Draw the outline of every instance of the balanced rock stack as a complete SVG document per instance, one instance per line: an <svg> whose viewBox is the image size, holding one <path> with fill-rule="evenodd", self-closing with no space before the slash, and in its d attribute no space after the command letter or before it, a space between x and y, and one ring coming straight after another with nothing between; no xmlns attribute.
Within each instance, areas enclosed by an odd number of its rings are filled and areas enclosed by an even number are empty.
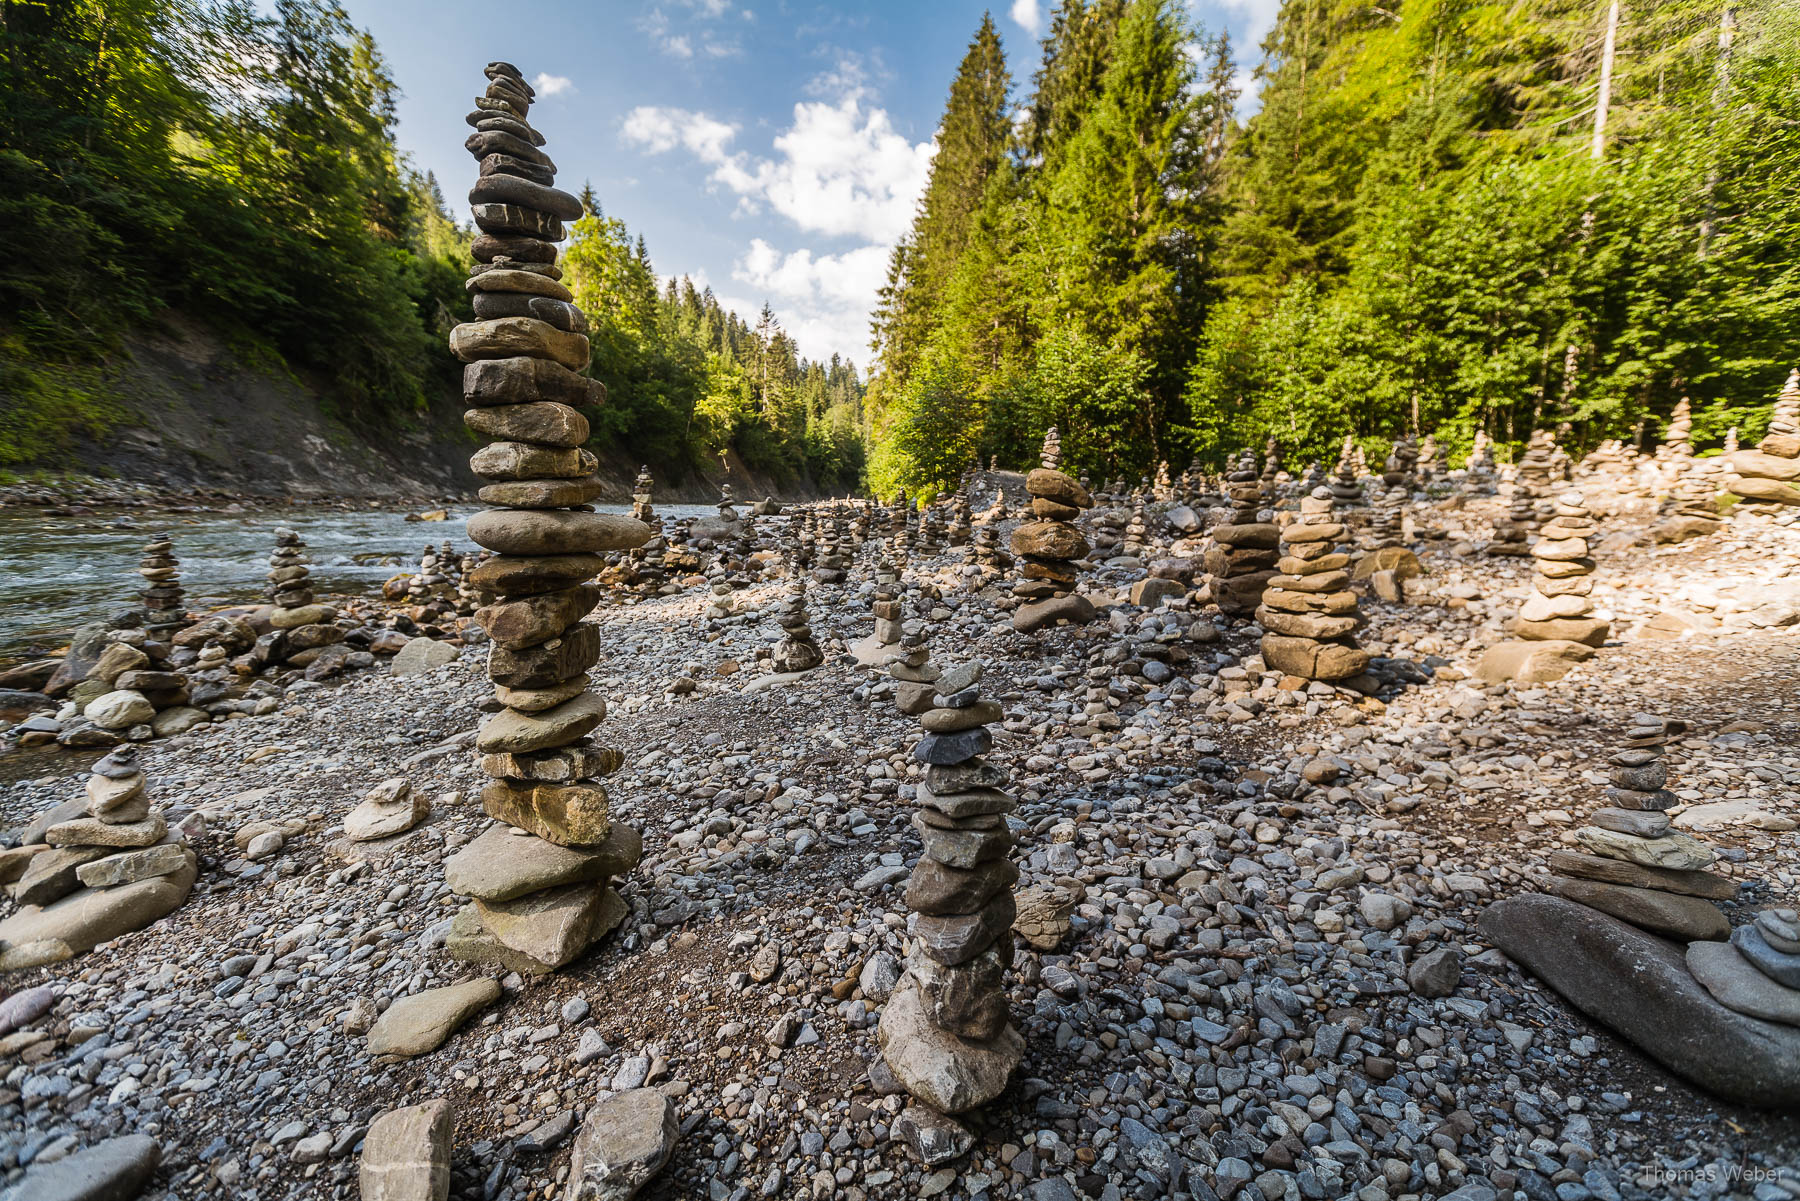
<svg viewBox="0 0 1800 1201"><path fill-rule="evenodd" d="M1333 493L1323 486L1301 500L1301 517L1281 530L1283 556L1276 565L1280 573L1270 578L1255 616L1265 631L1260 643L1266 665L1287 675L1312 680L1346 680L1364 673L1371 655L1357 647L1353 635L1362 620L1355 592L1349 588L1348 555L1337 551L1336 544L1346 536L1346 527L1333 517Z"/></svg>
<svg viewBox="0 0 1800 1201"><path fill-rule="evenodd" d="M797 575L791 594L784 602L776 619L784 634L772 653L774 670L779 673L797 673L811 670L823 663L823 656L813 637L808 620L806 605L806 575L802 572Z"/></svg>
<svg viewBox="0 0 1800 1201"><path fill-rule="evenodd" d="M1358 478L1355 458L1358 450L1351 436L1346 435L1334 471L1334 478L1329 485L1335 501L1344 504L1356 504L1363 500L1363 490Z"/></svg>
<svg viewBox="0 0 1800 1201"><path fill-rule="evenodd" d="M965 472L950 500L950 515L947 530L948 545L954 547L967 546L972 538L972 510L969 491L972 482L971 473Z"/></svg>
<svg viewBox="0 0 1800 1201"><path fill-rule="evenodd" d="M1141 563L1148 551L1148 524L1143 494L1141 490L1133 494L1131 515L1124 529L1121 545L1121 554L1127 558Z"/></svg>
<svg viewBox="0 0 1800 1201"><path fill-rule="evenodd" d="M1372 550L1401 545L1405 539L1405 513L1411 493L1411 465L1417 460L1417 449L1404 439L1393 447L1385 463L1381 480L1382 488L1375 503L1375 510L1369 529L1368 547Z"/></svg>
<svg viewBox="0 0 1800 1201"><path fill-rule="evenodd" d="M1468 495L1491 495L1495 490L1495 466L1491 442L1485 430L1477 429L1474 434L1470 453L1465 463L1462 490Z"/></svg>
<svg viewBox="0 0 1800 1201"><path fill-rule="evenodd" d="M1685 731L1685 725L1642 714L1633 716L1623 747L1612 756L1606 807L1599 810L1573 835L1581 850L1555 850L1548 860L1552 873L1549 890L1557 896L1594 908L1655 934L1684 941L1724 938L1730 930L1726 917L1713 902L1731 899L1737 890L1733 881L1704 870L1718 858L1715 850L1673 828L1665 811L1680 802L1668 787L1668 767L1662 756L1667 741Z"/></svg>
<svg viewBox="0 0 1800 1201"><path fill-rule="evenodd" d="M1539 540L1529 550L1535 564L1532 590L1514 623L1513 632L1519 638L1531 640L1562 640L1597 647L1604 643L1610 627L1609 620L1593 616L1592 579L1595 564L1590 556L1590 541L1599 531L1579 491L1570 490L1556 500L1552 520L1541 527Z"/></svg>
<svg viewBox="0 0 1800 1201"><path fill-rule="evenodd" d="M1516 475L1517 482L1523 486L1528 496L1534 500L1548 496L1551 488L1554 452L1557 448L1553 437L1548 431L1539 429L1531 433L1526 449L1518 461Z"/></svg>
<svg viewBox="0 0 1800 1201"><path fill-rule="evenodd" d="M821 584L840 585L846 581L852 558L846 548L847 535L834 515L830 521L822 541L815 554L815 559L811 574L814 581Z"/></svg>
<svg viewBox="0 0 1800 1201"><path fill-rule="evenodd" d="M1528 491L1517 482L1515 467L1507 466L1499 489L1508 506L1507 514L1493 521L1493 537L1485 546L1486 554L1510 557L1523 557L1529 553L1529 532L1537 527L1535 510Z"/></svg>
<svg viewBox="0 0 1800 1201"><path fill-rule="evenodd" d="M324 653L325 648L342 642L346 631L335 624L336 609L317 603L311 586L304 542L294 530L283 527L275 531L276 547L269 560L268 591L274 606L268 617L274 630L285 632L273 657L296 667L307 667Z"/></svg>
<svg viewBox="0 0 1800 1201"><path fill-rule="evenodd" d="M1768 432L1755 451L1740 450L1730 456L1726 488L1749 501L1800 506L1800 368L1791 373L1775 402Z"/></svg>
<svg viewBox="0 0 1800 1201"><path fill-rule="evenodd" d="M1045 432L1039 467L1027 474L1026 488L1032 499L1032 520L1021 524L1011 534L1011 550L1022 564L1022 579L1014 586L1013 595L1023 603L1013 618L1014 627L1026 633L1058 620L1084 622L1094 617L1092 604L1074 592L1077 576L1076 562L1089 554L1089 545L1073 521L1095 503L1083 485L1060 470L1060 437L1054 425Z"/></svg>
<svg viewBox="0 0 1800 1201"><path fill-rule="evenodd" d="M145 582L142 598L146 617L145 630L153 636L163 636L188 624L178 560L173 553L171 535L160 532L144 548L137 572Z"/></svg>
<svg viewBox="0 0 1800 1201"><path fill-rule="evenodd" d="M1233 617L1249 617L1261 602L1264 589L1275 574L1279 536L1276 526L1259 518L1264 495L1258 481L1253 453L1245 450L1236 465L1227 473L1225 491L1232 510L1225 520L1208 531L1216 545L1205 552L1204 567L1211 577L1211 593L1222 614Z"/></svg>
<svg viewBox="0 0 1800 1201"><path fill-rule="evenodd" d="M940 672L931 664L926 632L926 622L920 618L904 620L898 650L888 657L889 676L895 683L896 708L904 715L921 715L934 707L935 684ZM915 611L919 610L921 598L916 594L912 597Z"/></svg>
<svg viewBox="0 0 1800 1201"><path fill-rule="evenodd" d="M57 962L147 925L177 908L186 898L196 878L197 859L178 834L171 835L164 817L153 809L145 775L133 747L116 748L94 764L86 784L86 815L48 825L42 836L49 849L32 851L11 891L21 910L0 924L0 971Z"/></svg>
<svg viewBox="0 0 1800 1201"><path fill-rule="evenodd" d="M934 705L920 717L926 731L915 750L916 759L929 766L917 793L913 824L923 840L923 853L908 882L905 901L912 912L907 970L882 1013L877 1034L885 1061L899 1083L916 1099L945 1114L968 1111L997 1097L1023 1056L1024 1039L1011 1024L1002 976L1015 956L1010 930L1017 912L1012 890L1019 870L1007 857L1014 841L1006 820L1016 804L1004 790L1006 774L982 758L993 742L986 726L1002 718L1000 705L979 698L980 664L971 661L940 673Z"/></svg>
<svg viewBox="0 0 1800 1201"><path fill-rule="evenodd" d="M873 565L874 587L874 601L872 607L874 619L874 643L878 646L893 645L900 640L903 613L898 573L886 556L878 553Z"/></svg>
<svg viewBox="0 0 1800 1201"><path fill-rule="evenodd" d="M513 65L496 62L485 69L490 84L467 120L478 130L465 145L481 163L481 177L469 195L480 232L472 246L478 265L469 281L479 321L455 327L450 346L464 362L465 424L494 440L471 459L471 468L490 482L478 494L491 507L469 520L469 537L494 554L474 571L474 583L496 597L476 615L493 642L487 667L501 708L481 725L476 743L489 782L482 791L483 809L500 822L449 862L450 888L474 900L457 915L447 945L454 958L532 972L552 971L574 958L623 919L625 905L606 881L636 865L641 847L635 831L612 825L600 777L617 768L621 755L588 740L607 712L604 701L588 692L587 670L599 657L599 629L581 619L599 603L599 588L587 582L602 570L604 553L643 545L651 531L633 517L594 513L588 503L601 492L594 457L583 449L589 424L573 406L601 404L605 389L579 374L590 362L584 322L554 266L564 221L581 215L578 200L553 188L554 166L538 147L544 140L525 122L533 93Z"/></svg>
<svg viewBox="0 0 1800 1201"><path fill-rule="evenodd" d="M1703 463L1695 457L1691 439L1692 421L1690 400L1684 396L1673 411L1662 448L1665 470L1670 481L1669 494L1663 507L1663 519L1652 532L1658 542L1678 542L1715 533L1722 523L1716 503L1715 461Z"/></svg>

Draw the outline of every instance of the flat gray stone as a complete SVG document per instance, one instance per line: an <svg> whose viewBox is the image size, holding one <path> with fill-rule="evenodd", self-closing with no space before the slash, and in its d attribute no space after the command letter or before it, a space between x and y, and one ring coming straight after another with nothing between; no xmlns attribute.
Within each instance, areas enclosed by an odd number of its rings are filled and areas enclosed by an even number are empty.
<svg viewBox="0 0 1800 1201"><path fill-rule="evenodd" d="M454 893L489 902L505 901L565 884L596 882L629 872L641 858L642 839L635 827L613 824L605 842L594 848L565 847L531 835L515 833L512 828L497 823L445 862L445 879Z"/></svg>
<svg viewBox="0 0 1800 1201"><path fill-rule="evenodd" d="M0 1201L129 1201L141 1193L160 1164L161 1147L157 1140L147 1135L130 1135L109 1139L53 1163L32 1166L10 1189L0 1194Z"/></svg>
<svg viewBox="0 0 1800 1201"><path fill-rule="evenodd" d="M460 648L426 637L416 637L411 639L395 654L390 666L390 673L396 676L411 676L424 674L457 661L460 656Z"/></svg>
<svg viewBox="0 0 1800 1201"><path fill-rule="evenodd" d="M1748 1016L1724 1006L1696 979L1681 948L1598 911L1555 897L1528 894L1490 904L1480 919L1480 933L1587 1015L1608 1026L1672 1072L1728 1100L1753 1107L1787 1110L1800 1104L1800 1030Z"/></svg>
<svg viewBox="0 0 1800 1201"><path fill-rule="evenodd" d="M1692 942L1686 950L1686 962L1693 975L1717 1001L1736 1012L1789 1026L1800 1026L1800 991L1784 987L1763 974L1731 943L1720 941Z"/></svg>
<svg viewBox="0 0 1800 1201"><path fill-rule="evenodd" d="M424 991L394 1000L368 1033L368 1049L371 1054L420 1055L436 1049L464 1022L500 997L501 989L497 980L479 979L456 985Z"/></svg>
<svg viewBox="0 0 1800 1201"><path fill-rule="evenodd" d="M1558 896L1592 907L1654 934L1684 942L1725 938L1729 932L1729 923L1722 911L1704 899L1655 890L1566 877L1552 877L1549 888Z"/></svg>
<svg viewBox="0 0 1800 1201"><path fill-rule="evenodd" d="M186 900L196 876L196 861L191 851L184 851L185 863L172 874L106 888L84 888L43 908L23 908L0 923L0 942L14 947L43 942L60 942L78 954L121 935L139 930L175 910Z"/></svg>
<svg viewBox="0 0 1800 1201"><path fill-rule="evenodd" d="M448 1100L434 1100L384 1113L372 1123L365 1136L358 1177L361 1201L445 1201L449 1192L453 1117Z"/></svg>

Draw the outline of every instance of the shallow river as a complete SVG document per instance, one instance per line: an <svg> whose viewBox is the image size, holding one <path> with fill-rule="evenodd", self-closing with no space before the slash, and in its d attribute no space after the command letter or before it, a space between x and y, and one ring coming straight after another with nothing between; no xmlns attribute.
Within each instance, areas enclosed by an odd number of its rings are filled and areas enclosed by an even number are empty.
<svg viewBox="0 0 1800 1201"><path fill-rule="evenodd" d="M172 535L190 611L263 599L267 562L276 526L289 525L307 542L316 588L322 594L374 594L395 571L414 569L425 545L449 540L458 552L467 550L466 519L479 508L452 509L446 522L406 522L404 511L261 510L253 512L159 514L137 511L48 518L34 510L0 510L0 663L38 655L64 645L74 627L134 603L143 585L135 570L143 547L153 533L165 530ZM672 505L657 508L666 520L715 513L712 507ZM606 511L627 512L627 506L598 506Z"/></svg>

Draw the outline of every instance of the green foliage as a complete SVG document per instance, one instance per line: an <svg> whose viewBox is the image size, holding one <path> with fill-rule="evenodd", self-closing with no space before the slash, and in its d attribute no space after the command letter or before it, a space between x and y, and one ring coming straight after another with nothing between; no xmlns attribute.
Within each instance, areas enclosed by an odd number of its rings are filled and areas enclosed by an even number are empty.
<svg viewBox="0 0 1800 1201"><path fill-rule="evenodd" d="M584 198L590 211L574 223L560 261L566 283L589 321L593 375L608 386L608 404L588 414L595 435L678 480L689 472L713 467L734 450L747 466L784 484L806 480L821 488L855 488L863 474L862 389L853 366L834 355L829 363L806 362L766 306L754 328L720 306L710 290L697 291L689 280L670 281L660 294L644 243L618 219L601 215L590 191Z"/></svg>
<svg viewBox="0 0 1800 1201"><path fill-rule="evenodd" d="M1234 298L1211 311L1187 387L1196 447L1216 462L1234 448L1277 435L1294 458L1329 457L1344 432L1383 436L1442 428L1453 448L1483 427L1503 444L1522 442L1532 428L1568 426L1577 447L1659 428L1678 398L1694 396L1699 439L1719 439L1730 424L1753 437L1783 376L1800 299L1793 246L1800 219L1793 188L1800 18L1768 2L1723 8L1683 1L1623 10L1602 156L1593 155L1598 42L1607 7L1547 0L1501 9L1464 0L1422 0L1385 14L1312 0L1292 0L1264 47L1262 111L1233 143L1227 162L1231 207L1220 234L1223 285ZM1727 54L1718 38L1723 13L1737 19Z"/></svg>

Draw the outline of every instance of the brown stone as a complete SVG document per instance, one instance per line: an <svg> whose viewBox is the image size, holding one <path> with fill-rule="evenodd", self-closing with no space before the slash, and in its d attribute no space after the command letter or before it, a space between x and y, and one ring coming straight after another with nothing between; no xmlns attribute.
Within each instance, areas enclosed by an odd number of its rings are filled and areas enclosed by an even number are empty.
<svg viewBox="0 0 1800 1201"><path fill-rule="evenodd" d="M598 576L606 565L605 559L596 553L545 556L519 556L497 555L479 564L468 576L470 583L479 590L506 596L515 596L562 590Z"/></svg>
<svg viewBox="0 0 1800 1201"><path fill-rule="evenodd" d="M1038 521L1022 524L1012 532L1010 543L1012 553L1019 555L1029 555L1052 559L1071 560L1083 558L1089 553L1089 545L1078 529L1065 522Z"/></svg>
<svg viewBox="0 0 1800 1201"><path fill-rule="evenodd" d="M508 481L548 478L574 478L593 475L598 463L592 454L578 448L559 448L543 447L523 442L494 442L476 452L468 461L471 471L489 480Z"/></svg>
<svg viewBox="0 0 1800 1201"><path fill-rule="evenodd" d="M497 320L461 323L450 332L451 351L465 361L512 358L529 356L553 360L572 370L586 369L590 359L589 341L585 336L562 331L547 323L533 318L502 318Z"/></svg>
<svg viewBox="0 0 1800 1201"><path fill-rule="evenodd" d="M911 922L911 932L918 948L924 955L939 963L952 966L970 960L994 944L996 940L1009 937L1016 910L1015 900L1010 891L1001 890L994 895L977 912L937 916L919 915Z"/></svg>
<svg viewBox="0 0 1800 1201"><path fill-rule="evenodd" d="M589 422L578 411L562 403L547 401L469 409L464 412L464 423L471 430L492 438L565 448L580 447L589 437Z"/></svg>
<svg viewBox="0 0 1800 1201"><path fill-rule="evenodd" d="M652 531L644 522L626 515L563 510L490 509L474 515L468 522L468 536L480 545L499 554L523 556L595 553L632 549L647 542Z"/></svg>
<svg viewBox="0 0 1800 1201"><path fill-rule="evenodd" d="M1093 500L1089 493L1079 482L1059 470L1039 467L1029 472L1026 479L1026 491L1035 498L1039 497L1079 509L1092 508Z"/></svg>
<svg viewBox="0 0 1800 1201"><path fill-rule="evenodd" d="M606 791L599 783L519 785L504 781L493 781L482 789L483 810L496 819L525 830L538 837L565 847L594 847L605 843L611 828Z"/></svg>
<svg viewBox="0 0 1800 1201"><path fill-rule="evenodd" d="M557 637L594 609L601 595L597 585L584 584L573 588L494 603L475 610L475 618L498 646L515 649L536 645Z"/></svg>
<svg viewBox="0 0 1800 1201"><path fill-rule="evenodd" d="M1291 613L1270 609L1266 605L1258 608L1256 618L1265 629L1273 634L1320 640L1344 637L1352 633L1361 622L1356 616L1335 616L1313 613Z"/></svg>
<svg viewBox="0 0 1800 1201"><path fill-rule="evenodd" d="M960 1037L979 1040L993 1038L1006 1027L1010 1011L1004 985L1004 973L1011 957L1003 955L998 946L989 948L965 962L949 966L922 954L909 957L908 974L917 988L931 1023Z"/></svg>
<svg viewBox="0 0 1800 1201"><path fill-rule="evenodd" d="M584 674L598 660L600 649L600 628L592 623L577 623L566 630L561 636L533 646L515 649L496 645L490 648L488 670L490 681L507 687L528 689L550 687Z"/></svg>
<svg viewBox="0 0 1800 1201"><path fill-rule="evenodd" d="M603 494L604 487L596 476L590 475L576 478L506 481L487 484L478 490L478 498L486 504L529 509L552 509L587 504Z"/></svg>
<svg viewBox="0 0 1800 1201"><path fill-rule="evenodd" d="M544 401L553 401L577 407L598 407L605 402L605 388L600 382L582 376L556 362L540 357L491 358L469 363L463 370L464 401L475 406L511 405Z"/></svg>
<svg viewBox="0 0 1800 1201"><path fill-rule="evenodd" d="M1592 617L1554 617L1535 621L1518 618L1513 621L1512 632L1518 638L1534 641L1550 640L1575 642L1592 647L1601 647L1605 642L1611 625L1605 620Z"/></svg>
<svg viewBox="0 0 1800 1201"><path fill-rule="evenodd" d="M1371 657L1368 652L1352 646L1269 633L1262 640L1263 657L1270 668L1302 678L1330 681L1353 677L1365 671Z"/></svg>
<svg viewBox="0 0 1800 1201"><path fill-rule="evenodd" d="M1686 942L1719 940L1729 937L1730 925L1724 914L1713 904L1703 899L1662 891L1569 877L1552 876L1549 890L1556 895L1592 907L1652 933Z"/></svg>
<svg viewBox="0 0 1800 1201"><path fill-rule="evenodd" d="M921 858L913 870L905 892L905 903L912 912L928 915L962 914L977 911L998 893L1011 887L1019 878L1019 869L1010 859L1002 858L989 860L972 869L955 868L928 858Z"/></svg>
<svg viewBox="0 0 1800 1201"><path fill-rule="evenodd" d="M483 753L529 753L571 744L585 737L604 719L606 708L604 698L584 692L561 704L536 713L525 713L507 709L491 715L477 731L476 748Z"/></svg>
<svg viewBox="0 0 1800 1201"><path fill-rule="evenodd" d="M1253 523L1214 526L1207 533L1222 546L1267 550L1277 549L1280 536L1279 528L1269 523Z"/></svg>

